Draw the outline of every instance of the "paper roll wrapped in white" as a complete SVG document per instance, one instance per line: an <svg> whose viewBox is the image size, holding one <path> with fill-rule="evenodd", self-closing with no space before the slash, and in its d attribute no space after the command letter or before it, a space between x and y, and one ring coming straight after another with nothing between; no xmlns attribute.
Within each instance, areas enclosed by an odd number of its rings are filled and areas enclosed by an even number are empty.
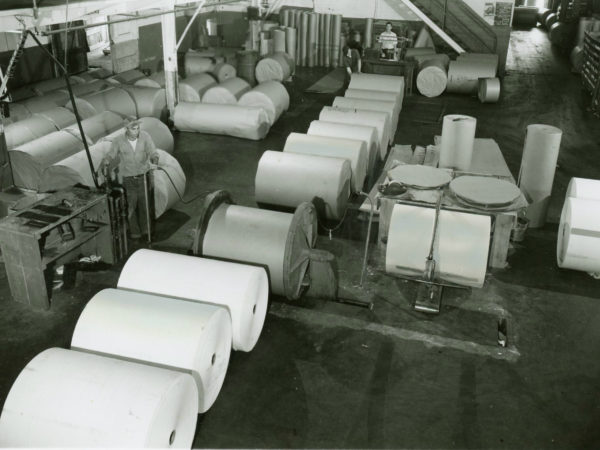
<svg viewBox="0 0 600 450"><path fill-rule="evenodd" d="M185 76L188 77L192 75L199 74L211 71L214 67L215 63L213 59L192 53L188 52L185 56L185 60L184 64L185 70Z"/></svg>
<svg viewBox="0 0 600 450"><path fill-rule="evenodd" d="M369 90L363 89L347 89L344 94L344 97L351 98L381 101L395 102L397 106L398 114L402 108L402 101L398 99L396 92L392 91Z"/></svg>
<svg viewBox="0 0 600 450"><path fill-rule="evenodd" d="M288 79L293 72L295 66L289 56L284 53L277 53L261 59L257 64L255 70L256 80L260 83L272 80L282 82Z"/></svg>
<svg viewBox="0 0 600 450"><path fill-rule="evenodd" d="M253 349L262 331L267 309L269 293L269 280L264 268L254 266L143 249L135 252L128 260L121 272L118 283L118 288L144 292L223 306L229 310L232 322L233 349L248 352Z"/></svg>
<svg viewBox="0 0 600 450"><path fill-rule="evenodd" d="M9 110L9 114L11 123L12 123L31 117L32 113L23 105L19 103L8 103Z"/></svg>
<svg viewBox="0 0 600 450"><path fill-rule="evenodd" d="M275 29L273 31L272 29L273 46L274 52L285 52L286 50L285 39L285 30Z"/></svg>
<svg viewBox="0 0 600 450"><path fill-rule="evenodd" d="M396 102L392 101L371 100L341 97L337 96L334 100L332 106L334 107L360 110L385 112L389 117L390 128L389 139L389 143L393 144L395 134L397 129L398 121L398 111Z"/></svg>
<svg viewBox="0 0 600 450"><path fill-rule="evenodd" d="M364 185L368 167L368 151L364 141L345 138L318 136L296 133L290 133L285 143L283 151L291 153L309 155L322 156L345 159L350 163L352 172L351 175L351 190L356 193L361 192Z"/></svg>
<svg viewBox="0 0 600 450"><path fill-rule="evenodd" d="M294 208L306 201L315 203L317 210L328 218L338 220L344 215L350 193L351 167L349 162L344 159L270 151L266 151L261 158L258 165L255 181L255 202Z"/></svg>
<svg viewBox="0 0 600 450"><path fill-rule="evenodd" d="M96 142L102 137L107 135L123 127L124 123L123 118L119 115L110 111L105 111L85 120L81 121L81 126L86 136L91 138L92 142ZM72 134L77 137L81 137L78 125L71 125L63 130Z"/></svg>
<svg viewBox="0 0 600 450"><path fill-rule="evenodd" d="M560 147L563 132L558 128L552 126L540 124L531 124L527 128L519 178L519 186L530 204L527 211L527 217L529 221L529 227L534 228L540 227L545 224Z"/></svg>
<svg viewBox="0 0 600 450"><path fill-rule="evenodd" d="M356 73L351 75L351 79L349 85L349 89L358 89L380 91L388 91L395 92L401 103L404 95L405 83L403 76L384 75Z"/></svg>
<svg viewBox="0 0 600 450"><path fill-rule="evenodd" d="M600 180L579 178L572 178L568 186L567 191L566 198L570 197L575 198L587 200L595 200L600 201Z"/></svg>
<svg viewBox="0 0 600 450"><path fill-rule="evenodd" d="M58 89L62 89L66 87L66 83L64 77L55 78L34 83L31 87L37 95L42 96L47 93ZM69 79L70 84L73 85L79 84L84 81L75 76L71 76Z"/></svg>
<svg viewBox="0 0 600 450"><path fill-rule="evenodd" d="M115 82L122 84L134 84L138 80L146 78L146 75L140 71L136 69L130 69L132 70L125 71L108 78L107 80Z"/></svg>
<svg viewBox="0 0 600 450"><path fill-rule="evenodd" d="M479 61L484 62L490 65L496 71L498 70L499 58L498 54L492 53L469 53L465 52L458 55L456 61Z"/></svg>
<svg viewBox="0 0 600 450"><path fill-rule="evenodd" d="M159 119L166 116L167 110L165 90L161 88L143 87L135 85L123 85L123 89L128 92L134 101L138 118L139 117L153 117Z"/></svg>
<svg viewBox="0 0 600 450"><path fill-rule="evenodd" d="M51 348L37 355L19 375L6 399L0 420L0 447L106 448L110 447L129 448L149 447L168 448L190 448L194 437L198 411L196 385L190 374L81 352L56 348Z"/></svg>
<svg viewBox="0 0 600 450"><path fill-rule="evenodd" d="M426 54L422 55L416 55L411 57L417 64L418 70L421 70L427 62L432 61L436 61L440 63L444 68L447 72L450 60L449 56L446 54Z"/></svg>
<svg viewBox="0 0 600 450"><path fill-rule="evenodd" d="M228 367L232 339L231 320L227 309L223 307L119 289L104 289L96 294L87 304L82 312L74 329L71 345L73 349L89 351L152 365L158 365L189 373L194 377L198 390L198 413L206 412L217 398Z"/></svg>
<svg viewBox="0 0 600 450"><path fill-rule="evenodd" d="M451 168L463 171L468 171L471 165L477 120L473 117L462 115L444 115L442 134L440 148L440 154L439 167L444 168Z"/></svg>
<svg viewBox="0 0 600 450"><path fill-rule="evenodd" d="M430 98L439 96L445 91L448 81L447 68L443 61L436 59L429 59L420 64L420 70L417 76L416 82L417 88L422 95Z"/></svg>
<svg viewBox="0 0 600 450"><path fill-rule="evenodd" d="M175 107L174 122L177 130L226 135L248 139L257 140L263 139L270 129L269 118L265 110L257 107L249 107L238 105L223 105L181 102Z"/></svg>
<svg viewBox="0 0 600 450"><path fill-rule="evenodd" d="M153 171L154 189L155 218L158 218L168 210L180 200L179 195L184 196L186 185L186 178L182 168L178 161L168 153L160 149L157 149L159 156L158 169ZM168 172L170 179L167 175L164 171Z"/></svg>
<svg viewBox="0 0 600 450"><path fill-rule="evenodd" d="M152 117L142 117L139 121L141 130L146 131L151 137L156 148L162 149L163 150L170 154L173 153L174 147L174 139L172 134L168 127L164 123L157 119Z"/></svg>
<svg viewBox="0 0 600 450"><path fill-rule="evenodd" d="M373 169L376 162L379 158L379 146L377 138L377 131L375 127L364 125L355 125L317 120L318 121L312 121L307 132L308 135L350 139L363 141L368 149L369 161L367 173L370 177L373 173Z"/></svg>
<svg viewBox="0 0 600 450"><path fill-rule="evenodd" d="M30 114L33 114L51 109L58 106L64 106L71 102L67 93L58 89L57 91L53 91L41 97L33 97L19 102L19 104L25 107Z"/></svg>
<svg viewBox="0 0 600 450"><path fill-rule="evenodd" d="M478 97L481 103L494 103L498 101L500 97L501 89L501 84L499 78L482 78L479 80Z"/></svg>
<svg viewBox="0 0 600 450"><path fill-rule="evenodd" d="M137 117L137 112L135 103L129 94L124 89L118 88L112 88L85 96L78 99L78 109L79 107L79 102L96 111L96 114L106 111L111 111L120 114L124 116ZM72 107L69 103L66 107L72 110Z"/></svg>
<svg viewBox="0 0 600 450"><path fill-rule="evenodd" d="M206 91L212 87L217 85L217 83L213 77L206 73L200 73L202 74L193 75L183 81L179 82L179 102L202 102L202 97Z"/></svg>
<svg viewBox="0 0 600 450"><path fill-rule="evenodd" d="M600 202L596 200L589 200L571 197L567 197L562 211L558 234L557 249L558 267L596 273L600 272Z"/></svg>
<svg viewBox="0 0 600 450"><path fill-rule="evenodd" d="M75 123L76 121L75 115L69 110L63 107L56 107L36 114L34 115L39 116L51 121L58 130L62 129L71 125Z"/></svg>
<svg viewBox="0 0 600 450"><path fill-rule="evenodd" d="M217 104L229 104L233 105L236 104L242 95L250 90L251 88L250 84L246 81L237 77L228 79L216 86L208 88L202 97L202 103Z"/></svg>
<svg viewBox="0 0 600 450"><path fill-rule="evenodd" d="M366 125L375 127L377 131L377 137L379 145L380 155L380 159L383 159L387 153L390 130L389 116L387 113L352 109L345 108L323 107L319 116L319 120L324 121L342 123L356 125Z"/></svg>
<svg viewBox="0 0 600 450"><path fill-rule="evenodd" d="M439 218L438 231L434 248L434 255L436 263L436 277L444 281L472 287L482 287L485 280L491 229L491 220L489 216L441 210ZM433 233L436 209L400 204L396 204L393 209L390 225L386 253L386 272L414 277L423 277L426 260L429 254Z"/></svg>
<svg viewBox="0 0 600 450"><path fill-rule="evenodd" d="M478 90L480 78L495 78L497 70L497 61L489 59L480 59L475 58L471 59L464 59L450 62L448 73L448 78L447 91L451 93L472 94L476 94Z"/></svg>
<svg viewBox="0 0 600 450"><path fill-rule="evenodd" d="M58 129L53 122L44 117L37 115L25 119L8 125L4 129L4 133L7 149L11 150L21 145L39 138L55 131Z"/></svg>
<svg viewBox="0 0 600 450"><path fill-rule="evenodd" d="M242 95L238 102L239 106L259 107L265 110L269 118L269 122L271 126L276 122L283 113L289 109L290 99L289 95L286 89L280 82L274 81L268 81L258 85L248 92Z"/></svg>

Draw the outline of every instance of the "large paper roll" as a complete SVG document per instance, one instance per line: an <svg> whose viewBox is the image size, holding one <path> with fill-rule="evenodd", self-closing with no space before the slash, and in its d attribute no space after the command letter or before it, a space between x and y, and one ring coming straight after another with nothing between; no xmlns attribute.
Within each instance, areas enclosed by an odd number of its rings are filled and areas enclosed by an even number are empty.
<svg viewBox="0 0 600 450"><path fill-rule="evenodd" d="M33 116L39 116L51 121L58 130L62 129L66 127L75 123L76 121L75 115L69 110L63 107L56 107L36 114Z"/></svg>
<svg viewBox="0 0 600 450"><path fill-rule="evenodd" d="M135 103L138 117L153 117L159 119L165 117L167 113L166 96L165 89L161 88L145 87L127 85L123 85L123 89L129 93Z"/></svg>
<svg viewBox="0 0 600 450"><path fill-rule="evenodd" d="M467 171L470 169L475 137L476 126L477 122L475 118L463 115L444 115L441 141L439 167L446 168L451 168L463 171Z"/></svg>
<svg viewBox="0 0 600 450"><path fill-rule="evenodd" d="M297 32L295 28L288 27L285 31L286 33L286 52L292 60L295 60L296 52L296 48Z"/></svg>
<svg viewBox="0 0 600 450"><path fill-rule="evenodd" d="M536 228L545 225L547 213L562 136L562 130L552 126L539 124L528 125L527 129L519 177L519 185L527 200L530 204L527 211L527 217L529 221L529 227Z"/></svg>
<svg viewBox="0 0 600 450"><path fill-rule="evenodd" d="M315 13L310 13L308 17L308 33L307 56L307 63L308 67L314 67L318 61L317 49L318 29L318 15Z"/></svg>
<svg viewBox="0 0 600 450"><path fill-rule="evenodd" d="M370 100L392 102L396 103L396 111L395 115L398 116L402 109L402 100L398 98L397 93L392 91L382 91L374 90L358 89L350 88L345 91L344 97L351 98Z"/></svg>
<svg viewBox="0 0 600 450"><path fill-rule="evenodd" d="M218 85L207 89L202 98L202 103L217 104L226 104L235 105L243 94L249 91L251 88L250 84L246 81L240 78L235 77L226 80Z"/></svg>
<svg viewBox="0 0 600 450"><path fill-rule="evenodd" d="M285 39L285 31L280 29L274 29L273 31L272 29L273 46L274 52L285 52L286 50Z"/></svg>
<svg viewBox="0 0 600 450"><path fill-rule="evenodd" d="M362 141L368 150L369 160L367 174L372 177L375 164L379 158L379 144L377 138L377 128L370 126L339 123L318 120L312 121L307 132L308 135L338 138L343 138Z"/></svg>
<svg viewBox="0 0 600 450"><path fill-rule="evenodd" d="M106 448L110 447L129 448L149 447L170 448L190 448L194 437L197 418L197 389L191 374L81 352L55 348L51 348L37 355L19 375L6 399L0 420L0 447Z"/></svg>
<svg viewBox="0 0 600 450"><path fill-rule="evenodd" d="M572 178L568 186L567 191L566 198L570 197L575 198L587 200L595 200L600 201L600 180L589 179L579 178Z"/></svg>
<svg viewBox="0 0 600 450"><path fill-rule="evenodd" d="M31 86L33 90L37 95L42 96L49 92L59 89L66 88L66 83L64 77L59 77L34 83ZM79 84L83 81L79 78L72 75L69 79L70 84L73 85Z"/></svg>
<svg viewBox="0 0 600 450"><path fill-rule="evenodd" d="M482 78L479 80L478 97L481 103L494 103L498 101L500 97L501 89L501 84L499 78Z"/></svg>
<svg viewBox="0 0 600 450"><path fill-rule="evenodd" d="M184 102L200 102L205 92L209 89L216 86L217 84L213 76L206 73L193 75L179 83L179 101Z"/></svg>
<svg viewBox="0 0 600 450"><path fill-rule="evenodd" d="M168 297L172 297L224 306L230 312L232 323L233 349L248 352L253 349L261 333L266 315L269 295L269 283L267 273L262 267L253 266L143 249L135 252L128 260L121 272L118 283L118 288L144 292Z"/></svg>
<svg viewBox="0 0 600 450"><path fill-rule="evenodd" d="M369 159L367 147L363 141L337 137L316 136L312 135L296 133L290 133L285 143L283 151L291 153L339 158L347 160L351 166L351 190L356 193L361 192L363 188L368 168Z"/></svg>
<svg viewBox="0 0 600 450"><path fill-rule="evenodd" d="M404 77L400 76L387 75L369 74L358 73L352 74L348 89L357 89L379 91L388 91L395 92L401 104L403 100L405 86Z"/></svg>
<svg viewBox="0 0 600 450"><path fill-rule="evenodd" d="M80 316L74 330L71 345L72 349L83 350L152 365L158 365L190 373L195 380L198 390L198 411L202 413L207 411L215 401L223 383L228 365L231 348L231 320L227 309L218 306L118 289L104 289L96 294L87 304Z"/></svg>
<svg viewBox="0 0 600 450"><path fill-rule="evenodd" d="M33 97L19 102L19 104L26 108L29 113L33 114L51 109L58 106L64 106L68 103L70 103L69 95L63 91L59 90L55 91L52 91L41 97Z"/></svg>
<svg viewBox="0 0 600 450"><path fill-rule="evenodd" d="M256 80L260 83L272 80L282 82L288 79L293 71L294 64L290 57L285 54L278 53L265 58L264 58L257 63L255 71Z"/></svg>
<svg viewBox="0 0 600 450"><path fill-rule="evenodd" d="M28 118L8 125L4 129L4 135L6 142L7 149L11 150L21 145L39 138L55 131L58 129L53 122L44 117L37 115Z"/></svg>
<svg viewBox="0 0 600 450"><path fill-rule="evenodd" d="M447 68L443 61L436 59L430 59L420 64L420 70L417 76L416 82L417 88L422 95L430 98L439 96L445 91L448 81Z"/></svg>
<svg viewBox="0 0 600 450"><path fill-rule="evenodd" d="M238 51L236 55L237 59L237 67L236 71L238 76L243 79L247 81L250 85L254 86L256 83L255 73L255 69L258 57L258 52L253 50L244 50L242 51Z"/></svg>
<svg viewBox="0 0 600 450"><path fill-rule="evenodd" d="M108 82L111 80L121 84L133 84L138 80L142 79L146 77L146 75L140 71L136 69L130 69L132 70L125 71L108 78Z"/></svg>
<svg viewBox="0 0 600 450"><path fill-rule="evenodd" d="M221 134L248 139L257 140L263 139L267 134L270 128L268 115L262 108L237 105L222 105L180 102L175 108L174 121L175 127L181 131L189 131L213 134Z"/></svg>
<svg viewBox="0 0 600 450"><path fill-rule="evenodd" d="M335 107L360 110L383 112L388 115L390 127L389 138L389 143L393 144L394 139L398 123L398 114L397 103L393 101L370 100L353 98L341 97L337 96L334 100L332 106Z"/></svg>
<svg viewBox="0 0 600 450"><path fill-rule="evenodd" d="M188 52L185 56L184 66L185 70L185 76L188 77L192 75L208 72L212 70L215 64L213 59L198 55Z"/></svg>
<svg viewBox="0 0 600 450"><path fill-rule="evenodd" d="M289 109L290 100L289 95L286 89L280 82L274 81L268 81L258 85L250 91L241 96L238 102L239 106L259 107L265 110L269 118L269 122L271 126L276 122L283 113Z"/></svg>
<svg viewBox="0 0 600 450"><path fill-rule="evenodd" d="M306 201L315 203L317 210L328 218L338 220L344 216L350 192L351 168L349 162L344 159L270 151L266 151L259 162L255 180L255 200L260 203L294 208Z"/></svg>
<svg viewBox="0 0 600 450"><path fill-rule="evenodd" d="M94 116L102 111L95 110L97 109L92 105L86 101L78 98L76 98L74 102L77 110L77 114L79 115L81 121ZM65 107L75 113L75 109L72 102L70 102L65 105Z"/></svg>
<svg viewBox="0 0 600 450"><path fill-rule="evenodd" d="M152 117L143 117L139 120L140 124L140 129L149 133L156 147L161 149L169 153L173 153L174 147L174 139L172 134L168 127L164 123L157 119Z"/></svg>
<svg viewBox="0 0 600 450"><path fill-rule="evenodd" d="M491 229L491 220L489 216L442 210L439 216L438 230L434 250L434 257L436 262L435 275L440 280L465 286L482 287L485 280ZM390 225L386 253L386 272L413 277L423 277L432 241L436 209L402 204L396 204L393 209Z"/></svg>
<svg viewBox="0 0 600 450"><path fill-rule="evenodd" d="M19 103L8 103L9 110L9 114L10 122L12 123L31 117L32 113L23 105Z"/></svg>
<svg viewBox="0 0 600 450"><path fill-rule="evenodd" d="M357 125L366 125L375 127L377 130L377 135L380 153L380 158L383 159L387 153L390 131L389 115L387 113L371 111L344 108L324 107L319 116L319 120L333 122Z"/></svg>
<svg viewBox="0 0 600 450"><path fill-rule="evenodd" d="M102 137L107 135L121 128L124 124L122 117L110 111L105 111L85 120L81 121L81 126L86 136L88 136L94 143ZM63 129L77 137L81 137L79 128L76 124Z"/></svg>
<svg viewBox="0 0 600 450"><path fill-rule="evenodd" d="M103 80L95 80L93 81L79 84L72 86L72 91L73 95L77 97L86 95L98 92L110 87L110 83ZM68 94L68 89L63 89L64 92Z"/></svg>
<svg viewBox="0 0 600 450"><path fill-rule="evenodd" d="M180 200L179 195L184 196L186 185L186 179L185 174L179 163L175 158L165 151L157 149L159 156L158 169L153 171L154 191L155 218L158 218L173 206Z"/></svg>
<svg viewBox="0 0 600 450"><path fill-rule="evenodd" d="M473 94L477 93L480 78L496 78L497 63L492 60L478 59L464 59L450 62L448 73L448 80L447 89L450 93Z"/></svg>
<svg viewBox="0 0 600 450"><path fill-rule="evenodd" d="M591 200L567 197L562 211L558 234L557 249L557 260L559 267L595 273L600 272L600 202L596 200Z"/></svg>
<svg viewBox="0 0 600 450"><path fill-rule="evenodd" d="M405 60L409 60L413 59L418 56L430 55L434 55L437 53L436 52L435 48L431 47L426 47L424 48L407 48L405 51Z"/></svg>
<svg viewBox="0 0 600 450"><path fill-rule="evenodd" d="M334 14L332 21L332 36L331 61L331 67L337 67L340 57L340 41L342 20L342 16L338 14Z"/></svg>
<svg viewBox="0 0 600 450"><path fill-rule="evenodd" d="M78 101L85 105L89 108L95 110L97 114L106 111L111 111L120 114L124 116L137 117L137 112L135 103L129 94L124 89L118 88L112 88L79 98ZM69 104L65 106L71 110L73 106Z"/></svg>
<svg viewBox="0 0 600 450"><path fill-rule="evenodd" d="M215 65L211 72L215 78L220 84L226 80L236 77L236 71L235 67L225 62L222 62Z"/></svg>

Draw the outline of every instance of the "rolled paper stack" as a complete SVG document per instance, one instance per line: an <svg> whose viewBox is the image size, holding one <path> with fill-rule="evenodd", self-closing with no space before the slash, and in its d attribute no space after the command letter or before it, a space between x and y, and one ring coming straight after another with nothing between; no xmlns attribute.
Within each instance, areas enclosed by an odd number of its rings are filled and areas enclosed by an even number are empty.
<svg viewBox="0 0 600 450"><path fill-rule="evenodd" d="M442 135L441 139L439 167L447 168L451 168L462 171L468 171L470 168L473 151L476 127L477 122L475 118L463 115L445 115L443 122Z"/></svg>
<svg viewBox="0 0 600 450"><path fill-rule="evenodd" d="M285 87L280 83L276 81L267 81L256 86L256 87L242 95L238 102L240 106L259 107L265 110L269 118L269 122L271 126L276 122L283 113L288 110L290 102L290 97Z"/></svg>
<svg viewBox="0 0 600 450"><path fill-rule="evenodd" d="M137 117L148 117L163 118L166 116L167 112L166 96L165 89L152 87L143 87L132 85L122 85L122 87L132 98L136 106Z"/></svg>
<svg viewBox="0 0 600 450"><path fill-rule="evenodd" d="M186 102L200 102L205 92L209 89L216 86L217 84L214 77L206 73L189 76L179 83L179 101Z"/></svg>
<svg viewBox="0 0 600 450"><path fill-rule="evenodd" d="M448 80L447 89L450 93L473 94L477 93L479 86L479 78L495 78L497 70L497 60L489 59L480 59L474 58L472 59L464 59L450 62L448 72Z"/></svg>
<svg viewBox="0 0 600 450"><path fill-rule="evenodd" d="M236 104L243 94L249 91L251 88L250 84L243 79L235 77L228 79L221 83L206 90L202 97L202 103L223 104L230 104L232 105Z"/></svg>
<svg viewBox="0 0 600 450"><path fill-rule="evenodd" d="M21 145L56 131L59 130L52 121L40 115L35 115L26 119L7 125L4 130L4 134L6 142L7 149L10 150Z"/></svg>
<svg viewBox="0 0 600 450"><path fill-rule="evenodd" d="M81 126L85 135L91 139L92 143L109 134L121 128L124 123L123 118L119 115L110 111L105 111L82 121L81 122ZM78 125L71 125L63 130L70 133L76 137L81 138L80 131Z"/></svg>

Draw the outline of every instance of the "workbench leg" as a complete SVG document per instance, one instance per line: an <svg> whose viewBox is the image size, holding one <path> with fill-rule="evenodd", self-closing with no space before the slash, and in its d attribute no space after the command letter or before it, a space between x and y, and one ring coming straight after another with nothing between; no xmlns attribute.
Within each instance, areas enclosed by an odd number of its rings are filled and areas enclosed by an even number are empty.
<svg viewBox="0 0 600 450"><path fill-rule="evenodd" d="M497 214L494 219L494 229L492 237L489 260L489 266L492 268L506 268L507 264L507 258L510 241L511 232L514 224L515 216L508 214Z"/></svg>

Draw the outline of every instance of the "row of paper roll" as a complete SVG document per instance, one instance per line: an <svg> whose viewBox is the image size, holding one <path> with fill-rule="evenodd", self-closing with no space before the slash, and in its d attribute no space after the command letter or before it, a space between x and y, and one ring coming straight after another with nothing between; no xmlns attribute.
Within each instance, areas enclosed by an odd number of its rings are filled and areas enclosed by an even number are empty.
<svg viewBox="0 0 600 450"><path fill-rule="evenodd" d="M83 309L74 330L70 350L54 348L42 352L31 361L16 379L6 399L0 420L0 446L5 447L163 447L190 448L194 438L198 413L205 413L215 403L225 378L232 349L250 352L258 341L266 315L269 293L267 272L260 267L140 249L130 257L122 271L116 289L105 289L96 294Z"/></svg>

